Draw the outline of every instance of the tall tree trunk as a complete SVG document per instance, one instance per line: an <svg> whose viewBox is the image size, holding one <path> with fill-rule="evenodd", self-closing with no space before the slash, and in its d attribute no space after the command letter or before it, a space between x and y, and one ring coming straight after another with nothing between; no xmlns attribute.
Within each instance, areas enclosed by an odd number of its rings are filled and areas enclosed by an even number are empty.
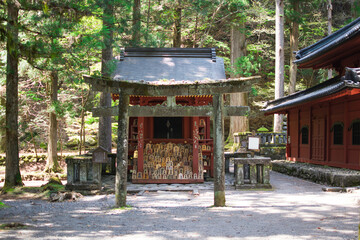
<svg viewBox="0 0 360 240"><path fill-rule="evenodd" d="M81 123L79 135L80 140L79 147L79 153L81 156L82 152L82 147L84 147L84 153L85 151L85 140L86 142L85 135L85 107L88 101L90 94L90 88L86 93L86 95L82 95L82 101L80 119L81 117Z"/></svg>
<svg viewBox="0 0 360 240"><path fill-rule="evenodd" d="M151 0L148 0L147 18L146 29L146 33L145 37L146 47L148 44L149 28L150 22L150 16L151 4Z"/></svg>
<svg viewBox="0 0 360 240"><path fill-rule="evenodd" d="M60 119L58 122L58 133L60 144L59 142L60 146L60 160L63 160L63 147L62 132L62 128L60 123Z"/></svg>
<svg viewBox="0 0 360 240"><path fill-rule="evenodd" d="M31 136L34 149L36 160L38 162L39 157L38 159L37 149L36 140L35 140L33 132L32 127L29 127L29 129Z"/></svg>
<svg viewBox="0 0 360 240"><path fill-rule="evenodd" d="M181 47L181 17L182 11L181 4L181 0L178 0L178 4L174 12L174 28L173 43L173 47Z"/></svg>
<svg viewBox="0 0 360 240"><path fill-rule="evenodd" d="M4 189L13 187L14 186L22 185L22 183L19 166L18 128L18 25L18 18L19 6L17 1L9 0L7 2L8 19L7 28L7 55L6 78L6 161L5 180Z"/></svg>
<svg viewBox="0 0 360 240"><path fill-rule="evenodd" d="M351 14L352 20L354 20L359 17L358 12L359 14L360 2L357 0L350 0L351 6Z"/></svg>
<svg viewBox="0 0 360 240"><path fill-rule="evenodd" d="M46 166L45 171L52 172L57 172L61 170L58 163L57 154L57 118L56 113L57 112L53 111L49 113L49 126L48 147L48 153L47 162ZM50 75L51 80L50 99L51 97L50 104L50 105L55 104L57 103L58 99L58 75L57 71L52 71Z"/></svg>
<svg viewBox="0 0 360 240"><path fill-rule="evenodd" d="M245 23L242 19L240 25L231 25L231 64L234 69L235 65L237 59L246 55L246 42L245 27ZM239 132L244 132L249 131L249 121L247 116L240 116L236 117L232 116L230 118L230 122L229 137L227 138L232 138L234 133ZM241 92L239 93L230 93L230 106L248 106L248 92ZM240 77L235 75L231 77Z"/></svg>
<svg viewBox="0 0 360 240"><path fill-rule="evenodd" d="M284 0L276 0L276 13L275 20L276 28L275 51L275 100L284 96ZM279 114L274 114L274 127L273 132L281 132L282 128L283 116Z"/></svg>
<svg viewBox="0 0 360 240"><path fill-rule="evenodd" d="M113 55L112 50L113 37L114 19L114 0L107 0L104 7L103 20L103 26L110 30L108 31L110 32L104 33L103 39L105 47L102 50L102 61L101 72L103 77L108 78L111 76L111 68L110 63L112 59ZM111 152L112 131L111 130L111 117L105 116L107 117L99 117L99 145L110 152ZM100 100L100 107L111 107L111 93L101 93Z"/></svg>
<svg viewBox="0 0 360 240"><path fill-rule="evenodd" d="M289 88L289 94L295 93L296 89L297 66L294 62L296 60L294 52L298 50L299 27L298 19L294 18L292 22L292 28L290 32L290 66L289 75L290 79ZM294 12L299 13L299 0L296 0L292 2L292 7L294 11Z"/></svg>
<svg viewBox="0 0 360 240"><path fill-rule="evenodd" d="M132 30L133 31L132 38L132 47L139 47L140 45L140 38L141 18L141 11L140 13L141 7L141 0L134 0L133 11Z"/></svg>
<svg viewBox="0 0 360 240"><path fill-rule="evenodd" d="M328 0L327 11L328 9L328 34L329 36L332 32L332 4L331 0ZM329 70L328 68L328 79L331 79L333 74L332 71L331 67Z"/></svg>
<svg viewBox="0 0 360 240"><path fill-rule="evenodd" d="M193 48L195 48L197 43L197 38L198 24L198 16L196 13L195 24L194 32L193 43Z"/></svg>
<svg viewBox="0 0 360 240"><path fill-rule="evenodd" d="M83 154L82 153L82 148L84 145L84 153L85 151L85 137L83 133L85 130L85 120L84 101L84 97L82 94L82 101L81 105L82 107L80 115L81 121L80 129L79 134L79 155Z"/></svg>

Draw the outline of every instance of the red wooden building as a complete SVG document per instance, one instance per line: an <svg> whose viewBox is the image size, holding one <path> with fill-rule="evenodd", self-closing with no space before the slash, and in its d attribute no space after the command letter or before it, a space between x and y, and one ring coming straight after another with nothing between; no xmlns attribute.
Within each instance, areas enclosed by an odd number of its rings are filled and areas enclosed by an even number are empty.
<svg viewBox="0 0 360 240"><path fill-rule="evenodd" d="M269 102L265 110L266 114L272 114L276 113L287 114L288 128L287 159L295 161L360 170L360 18L329 36L310 46L296 53L298 68L331 68L336 70L340 76L335 77L306 90Z"/></svg>
<svg viewBox="0 0 360 240"><path fill-rule="evenodd" d="M210 117L206 116L169 117L165 115L157 117L129 117L129 146L128 150L129 162L129 169L134 183L191 183L204 181L204 173L212 177L214 173L213 152L213 140L210 135ZM143 81L153 84L159 80L163 84L174 82L192 83L196 81L211 81L225 78L223 59L215 56L215 50L210 48L200 49L172 49L126 48L121 57L114 76L114 80ZM185 106L206 106L212 104L212 95L177 96L173 96L173 103L169 102L169 97L163 96L140 96L130 95L130 105L146 106L165 105L175 104ZM117 100L118 96L113 94L113 99Z"/></svg>

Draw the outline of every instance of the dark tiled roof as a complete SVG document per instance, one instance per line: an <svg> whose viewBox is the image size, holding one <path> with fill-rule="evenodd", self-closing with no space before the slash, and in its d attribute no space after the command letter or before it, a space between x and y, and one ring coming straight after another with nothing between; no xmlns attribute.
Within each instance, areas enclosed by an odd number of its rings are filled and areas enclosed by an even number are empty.
<svg viewBox="0 0 360 240"><path fill-rule="evenodd" d="M347 25L330 35L317 42L316 43L296 52L296 60L294 62L298 64L304 63L315 58L336 47L345 42L356 35L360 34L360 17L354 21Z"/></svg>
<svg viewBox="0 0 360 240"><path fill-rule="evenodd" d="M120 60L117 64L116 69L113 75L113 80L136 81L142 81L149 82L165 80L184 81L189 81L191 82L207 80L222 80L226 79L223 59L215 56L215 49L209 48L192 49L180 48L127 48L120 58Z"/></svg>
<svg viewBox="0 0 360 240"><path fill-rule="evenodd" d="M346 88L360 88L360 68L347 68L345 76L342 77L338 76L334 78L328 80L313 87L307 89L273 101L269 102L266 107L263 111L268 112L274 112L309 102L315 99L318 99L338 92Z"/></svg>

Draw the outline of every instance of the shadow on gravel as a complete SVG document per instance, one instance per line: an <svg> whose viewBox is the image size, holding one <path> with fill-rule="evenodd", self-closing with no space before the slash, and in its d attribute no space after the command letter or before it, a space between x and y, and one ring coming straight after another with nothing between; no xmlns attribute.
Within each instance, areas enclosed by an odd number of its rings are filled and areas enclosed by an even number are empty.
<svg viewBox="0 0 360 240"><path fill-rule="evenodd" d="M351 206L347 195L322 193L314 194L301 194L242 191L229 191L227 197L228 207L221 208L211 207L213 200L213 194L210 190L195 196L188 193L161 192L153 193L147 192L140 196L133 195L128 197L128 203L133 207L129 210L113 209L115 200L113 195L86 197L78 202L50 203L36 200L32 201L17 200L17 201L6 200L3 202L12 207L0 210L0 221L19 222L33 226L26 229L2 231L1 236L7 239L12 238L35 239L39 238L46 239L62 238L69 239L109 239L115 237L133 239L187 239L191 238L212 239L226 238L307 239L355 239L357 230L358 218L357 206ZM345 197L343 203L341 197Z"/></svg>

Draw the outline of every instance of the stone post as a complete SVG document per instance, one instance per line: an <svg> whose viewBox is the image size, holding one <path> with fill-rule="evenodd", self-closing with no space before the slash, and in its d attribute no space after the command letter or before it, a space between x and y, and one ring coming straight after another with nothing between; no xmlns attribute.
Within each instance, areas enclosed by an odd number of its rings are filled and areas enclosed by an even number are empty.
<svg viewBox="0 0 360 240"><path fill-rule="evenodd" d="M74 165L72 161L68 160L66 160L67 166L67 184L73 184L74 182L74 174L75 176L74 169Z"/></svg>
<svg viewBox="0 0 360 240"><path fill-rule="evenodd" d="M237 165L237 174L235 174L236 179L235 180L235 186L238 185L243 185L244 183L244 164L238 164L234 163Z"/></svg>
<svg viewBox="0 0 360 240"><path fill-rule="evenodd" d="M223 94L213 94L213 120L214 128L213 126L214 132L214 172L214 206L221 207L225 206L225 171L224 148L224 133L223 110Z"/></svg>
<svg viewBox="0 0 360 240"><path fill-rule="evenodd" d="M256 164L250 164L250 183L252 184L256 184L257 182L257 169Z"/></svg>
<svg viewBox="0 0 360 240"><path fill-rule="evenodd" d="M99 187L101 190L102 178L101 180L102 167L102 163L93 163L92 170L93 180L94 184L95 182Z"/></svg>
<svg viewBox="0 0 360 240"><path fill-rule="evenodd" d="M264 174L263 172L264 176L263 174L264 177L263 182L265 184L270 184L270 168L271 168L269 164L264 164L264 170L263 168Z"/></svg>
<svg viewBox="0 0 360 240"><path fill-rule="evenodd" d="M87 182L87 164L84 162L80 162L80 182L82 183Z"/></svg>
<svg viewBox="0 0 360 240"><path fill-rule="evenodd" d="M117 158L115 189L115 203L117 207L126 207L127 183L128 158L128 135L129 117L128 113L129 101L129 96L124 94L120 92L119 97L119 103L118 126L118 131L117 154Z"/></svg>

